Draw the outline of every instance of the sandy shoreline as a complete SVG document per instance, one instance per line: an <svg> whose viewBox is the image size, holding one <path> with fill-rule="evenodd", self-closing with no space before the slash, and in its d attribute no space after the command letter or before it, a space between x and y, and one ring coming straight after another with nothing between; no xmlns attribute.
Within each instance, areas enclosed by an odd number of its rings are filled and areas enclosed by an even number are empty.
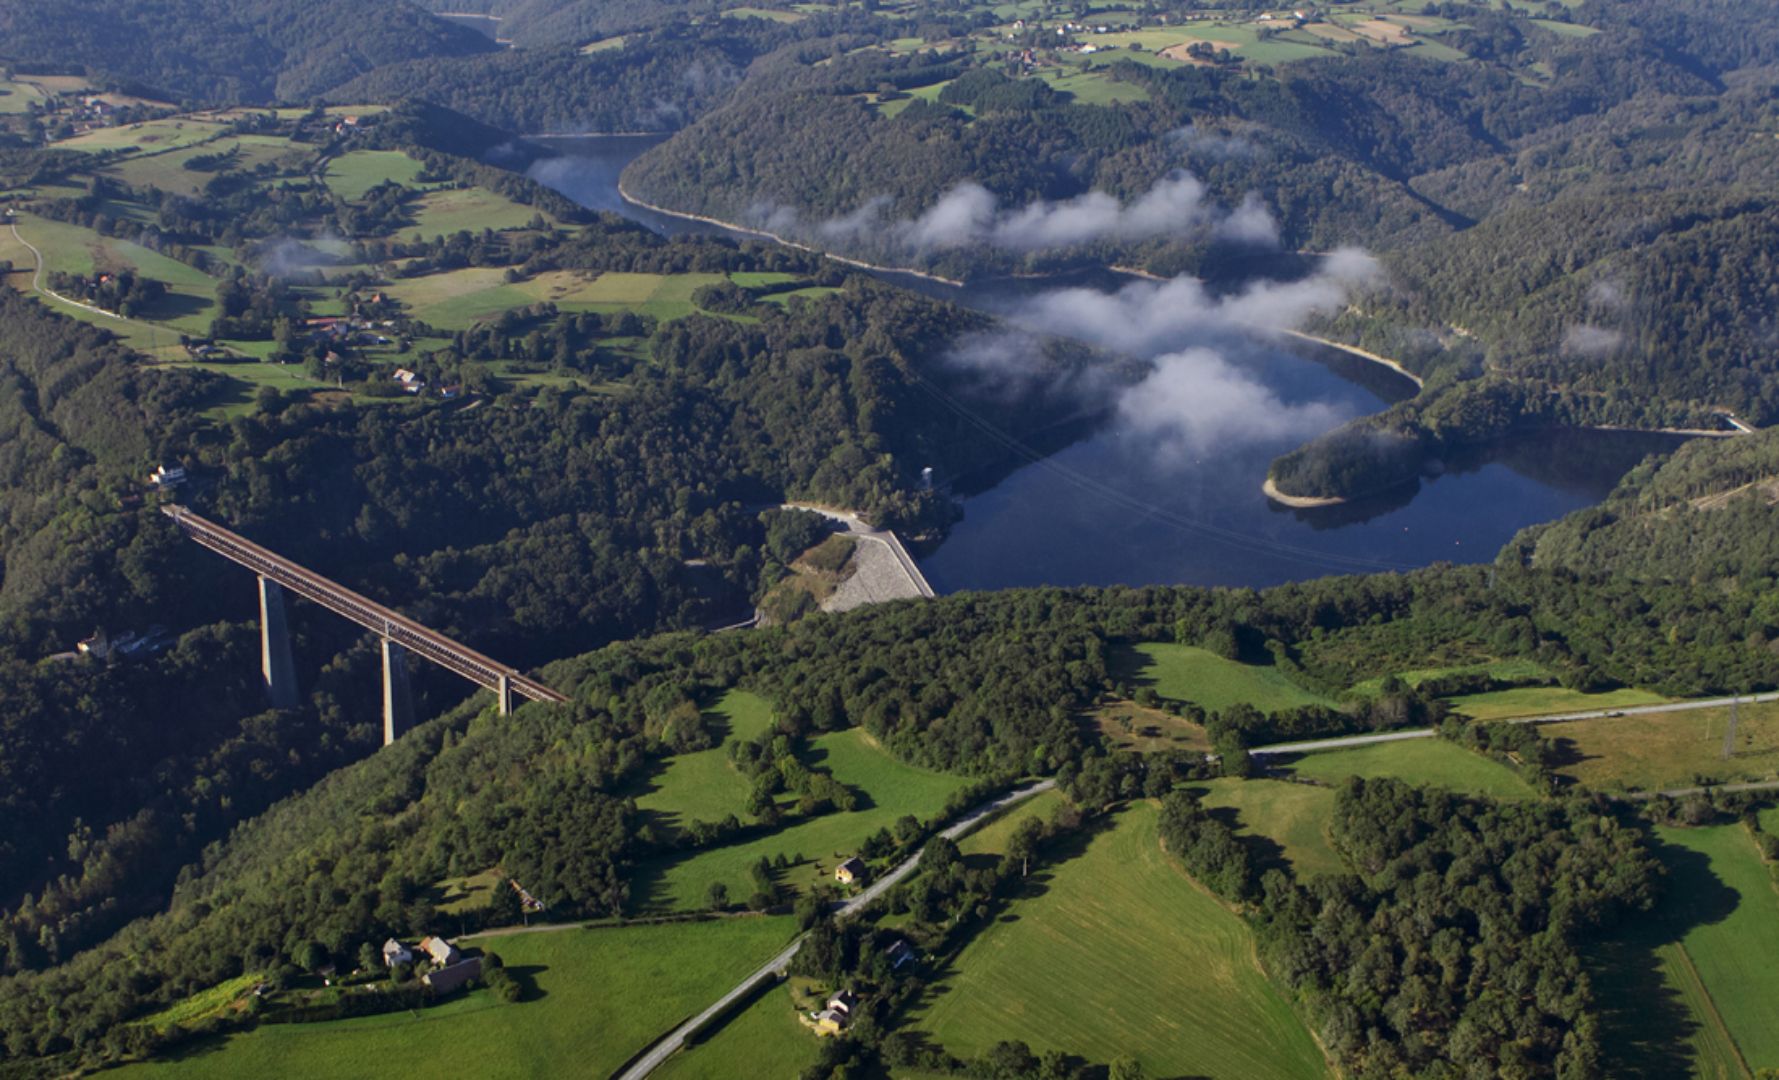
<svg viewBox="0 0 1779 1080"><path fill-rule="evenodd" d="M1342 497L1323 497L1295 496L1284 493L1278 489L1273 479L1269 475L1261 488L1268 498L1285 506L1300 509L1308 509L1326 507L1344 504L1349 500Z"/></svg>
<svg viewBox="0 0 1779 1080"><path fill-rule="evenodd" d="M1423 378L1408 370L1397 361L1371 352L1358 347L1309 334L1298 330L1286 329L1284 333L1295 338L1337 350L1385 367L1414 383L1418 389L1424 387Z"/></svg>

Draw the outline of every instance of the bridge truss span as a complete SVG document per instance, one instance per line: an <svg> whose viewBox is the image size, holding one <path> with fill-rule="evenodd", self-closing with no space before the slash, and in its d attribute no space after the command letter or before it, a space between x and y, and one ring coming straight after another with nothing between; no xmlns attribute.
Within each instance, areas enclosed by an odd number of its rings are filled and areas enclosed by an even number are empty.
<svg viewBox="0 0 1779 1080"><path fill-rule="evenodd" d="M563 703L569 699L562 693L512 667L503 664L358 593L301 566L179 505L167 504L161 510L193 541L254 572L265 583L312 601L382 637L386 651L392 646L430 661L478 685L496 692L503 714L510 712L513 694L535 701ZM262 630L268 685L276 701L282 692L272 679L274 653L280 647L288 655L288 642L273 643L271 628L284 620L267 615L267 592L262 583ZM394 738L392 718L386 715L386 739Z"/></svg>

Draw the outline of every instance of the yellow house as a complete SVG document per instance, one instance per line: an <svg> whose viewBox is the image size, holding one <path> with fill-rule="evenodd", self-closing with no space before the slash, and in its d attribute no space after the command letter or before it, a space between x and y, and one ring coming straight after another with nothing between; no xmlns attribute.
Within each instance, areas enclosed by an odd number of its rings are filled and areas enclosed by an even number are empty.
<svg viewBox="0 0 1779 1080"><path fill-rule="evenodd" d="M833 1009L827 1009L816 1015L815 1028L818 1035L823 1037L840 1034L844 1030L846 1023L846 1016Z"/></svg>
<svg viewBox="0 0 1779 1080"><path fill-rule="evenodd" d="M843 884L851 884L864 878L867 868L863 861L857 857L853 857L846 860L837 866L835 873L836 880Z"/></svg>

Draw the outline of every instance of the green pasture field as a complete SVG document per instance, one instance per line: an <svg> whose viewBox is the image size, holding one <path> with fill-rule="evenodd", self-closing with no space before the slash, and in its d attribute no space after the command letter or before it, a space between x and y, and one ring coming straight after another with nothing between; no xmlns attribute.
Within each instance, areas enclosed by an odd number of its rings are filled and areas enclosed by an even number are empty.
<svg viewBox="0 0 1779 1080"><path fill-rule="evenodd" d="M175 116L123 126L99 129L53 144L58 149L88 151L112 150L130 148L146 154L186 147L211 140L227 131L223 124L188 116Z"/></svg>
<svg viewBox="0 0 1779 1080"><path fill-rule="evenodd" d="M852 855L866 838L907 814L925 820L937 814L951 794L968 784L966 778L933 772L904 764L879 747L865 731L856 728L822 735L813 740L807 763L830 771L837 780L864 793L860 810L835 812L792 824L766 836L736 844L646 862L639 867L633 883L633 904L641 910L694 910L706 907L709 886L716 881L726 884L731 901L744 901L754 890L750 869L763 856L805 860L781 874L781 883L801 891L819 882L831 882L832 868L839 859Z"/></svg>
<svg viewBox="0 0 1779 1080"><path fill-rule="evenodd" d="M610 272L594 276L575 271L551 271L518 283L507 283L502 268L468 268L394 282L383 291L403 302L414 316L442 330L460 330L507 310L549 300L565 311L593 311L612 314L630 309L666 321L691 314L696 309L690 297L697 288L723 280L720 273L694 273L670 275Z"/></svg>
<svg viewBox="0 0 1779 1080"><path fill-rule="evenodd" d="M0 115L14 115L29 112L32 104L42 102L47 99L41 88L31 83L17 80L0 80Z"/></svg>
<svg viewBox="0 0 1779 1080"><path fill-rule="evenodd" d="M1600 32L1598 28L1586 25L1547 19L1531 19L1533 24L1561 36L1570 37L1588 37Z"/></svg>
<svg viewBox="0 0 1779 1080"><path fill-rule="evenodd" d="M402 231L428 238L465 231L477 233L487 228L496 231L524 228L543 211L519 204L493 192L473 187L431 191L416 201L414 225Z"/></svg>
<svg viewBox="0 0 1779 1080"><path fill-rule="evenodd" d="M1511 800L1531 798L1534 792L1510 768L1437 736L1310 753L1296 759L1287 766L1293 774L1334 785L1350 776L1399 778L1413 785L1432 784L1456 792Z"/></svg>
<svg viewBox="0 0 1779 1080"><path fill-rule="evenodd" d="M1020 1039L1040 1053L1055 1049L1103 1062L1135 1054L1148 1076L1209 1076L1224 1080L1279 1080L1327 1076L1323 1057L1288 1003L1258 967L1253 937L1244 923L1191 880L1159 847L1157 807L1141 802L1118 814L1111 825L1087 840L1078 855L1034 873L1040 894L1016 900L1005 918L991 923L942 971L909 1025L960 1056L977 1056L999 1040Z"/></svg>
<svg viewBox="0 0 1779 1080"><path fill-rule="evenodd" d="M798 1021L788 983L771 988L705 1038L667 1060L653 1076L666 1080L738 1080L742 1077L793 1078L818 1060L821 1044L812 1030Z"/></svg>
<svg viewBox="0 0 1779 1080"><path fill-rule="evenodd" d="M1454 712L1478 720L1487 720L1593 710L1601 710L1660 703L1667 699L1651 692L1635 689L1622 689L1599 693L1586 693L1557 686L1525 687L1454 697L1449 702Z"/></svg>
<svg viewBox="0 0 1779 1080"><path fill-rule="evenodd" d="M1325 829L1333 813L1335 791L1326 787L1268 779L1224 779L1191 784L1207 808L1235 811L1237 834L1263 836L1279 846L1280 854L1300 881L1319 874L1340 874L1350 870L1330 845Z"/></svg>
<svg viewBox="0 0 1779 1080"><path fill-rule="evenodd" d="M39 292L37 298L55 311L108 330L142 352L164 358L184 355L178 344L178 333L206 330L214 307L214 281L196 270L127 241L106 237L77 226L20 213L16 222L19 236L42 251L47 289L50 271L90 275L98 265L132 267L169 285L169 294L154 310L130 319L94 312ZM9 276L7 284L21 291L32 292L35 260L30 251L14 240L12 228L0 228L0 258L10 259L20 270Z"/></svg>
<svg viewBox="0 0 1779 1080"><path fill-rule="evenodd" d="M799 11L781 10L747 6L728 8L721 13L723 17L736 18L759 18L781 23L793 23L802 21L808 17L807 13Z"/></svg>
<svg viewBox="0 0 1779 1080"><path fill-rule="evenodd" d="M1727 760L1721 755L1731 710L1724 707L1540 725L1539 734L1557 743L1561 773L1599 790L1654 790L1691 786L1701 777L1712 782L1779 779L1779 702L1739 705L1733 752Z"/></svg>
<svg viewBox="0 0 1779 1080"><path fill-rule="evenodd" d="M584 55L623 48L628 35L618 35L589 43L581 47L579 51Z"/></svg>
<svg viewBox="0 0 1779 1080"><path fill-rule="evenodd" d="M1659 854L1669 871L1663 896L1653 912L1630 922L1596 955L1594 983L1601 1002L1608 1075L1652 1078L1671 1075L1746 1077L1750 1071L1779 1067L1779 894L1745 827L1737 824L1691 829L1658 828Z"/></svg>
<svg viewBox="0 0 1779 1080"><path fill-rule="evenodd" d="M1210 711L1220 711L1236 704L1248 704L1266 713L1312 704L1332 704L1328 700L1293 683L1278 669L1231 661L1195 646L1166 643L1144 643L1131 647L1116 647L1111 657L1115 674L1137 686L1151 686L1162 698L1194 704Z"/></svg>
<svg viewBox="0 0 1779 1080"><path fill-rule="evenodd" d="M362 199L369 190L383 183L393 181L411 187L418 186L417 178L422 171L422 164L400 151L357 150L329 160L324 178L330 190L343 199L356 202Z"/></svg>
<svg viewBox="0 0 1779 1080"><path fill-rule="evenodd" d="M706 722L723 731L725 737L711 749L673 756L662 770L647 783L648 790L636 797L637 808L651 821L671 835L683 824L695 820L717 822L732 814L744 821L752 784L731 762L727 747L732 742L756 739L772 726L771 706L765 700L744 691L730 691L707 712Z"/></svg>
<svg viewBox="0 0 1779 1080"><path fill-rule="evenodd" d="M400 1063L401 1072L494 1079L546 1076L609 1076L651 1041L722 994L789 940L796 929L789 918L739 917L703 922L521 934L488 938L470 943L497 953L529 989L527 998L510 1005L477 990L426 1010L319 1023L262 1026L248 1032L189 1045L168 1060L127 1067L112 1074L120 1080L193 1077L300 1076L314 1080L360 1078L384 1063Z"/></svg>
<svg viewBox="0 0 1779 1080"><path fill-rule="evenodd" d="M249 171L264 163L274 162L298 147L284 139L260 134L218 139L214 141L160 153L127 156L103 170L134 186L149 186L172 193L190 196L198 194L216 174L184 168L191 158L239 150L237 163L232 167L239 171Z"/></svg>
<svg viewBox="0 0 1779 1080"><path fill-rule="evenodd" d="M1091 105L1114 105L1148 100L1148 93L1138 86L1113 80L1103 72L1087 72L1046 67L1039 74L1056 90L1069 93L1076 104Z"/></svg>

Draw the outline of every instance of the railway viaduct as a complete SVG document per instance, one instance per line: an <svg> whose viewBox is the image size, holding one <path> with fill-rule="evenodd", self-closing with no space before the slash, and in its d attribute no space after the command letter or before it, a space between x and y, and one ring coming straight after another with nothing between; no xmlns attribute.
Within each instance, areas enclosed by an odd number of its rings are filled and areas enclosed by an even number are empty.
<svg viewBox="0 0 1779 1080"><path fill-rule="evenodd" d="M515 695L534 701L565 702L568 697L546 685L297 564L181 506L170 504L161 507L188 538L254 572L258 576L263 678L270 703L276 708L294 708L298 699L284 600L286 590L325 607L378 635L381 640L383 685L384 741L386 746L414 723L406 662L410 654L425 658L495 693L502 716L511 713Z"/></svg>

